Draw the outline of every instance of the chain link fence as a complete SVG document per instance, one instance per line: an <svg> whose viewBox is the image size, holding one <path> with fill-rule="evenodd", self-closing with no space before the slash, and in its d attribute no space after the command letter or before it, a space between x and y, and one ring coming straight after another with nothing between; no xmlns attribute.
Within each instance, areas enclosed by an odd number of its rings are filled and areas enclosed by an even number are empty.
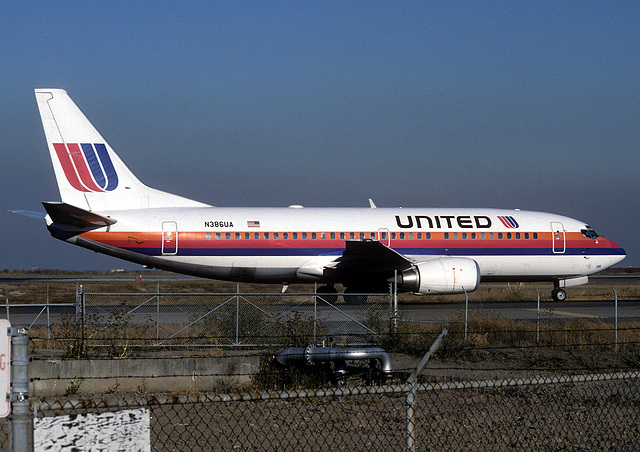
<svg viewBox="0 0 640 452"><path fill-rule="evenodd" d="M415 427L411 438L407 437L407 395L412 387L404 385L229 394L160 395L128 398L106 398L33 401L36 450L65 446L71 435L53 437L47 419L53 416L69 416L63 419L71 429L73 422L90 413L102 413L123 410L142 409L149 422L148 435L152 450L229 450L292 451L302 450L397 451L408 450L409 439L416 450L636 450L640 435L640 374L630 373L537 378L471 381L417 385Z"/></svg>
<svg viewBox="0 0 640 452"><path fill-rule="evenodd" d="M618 341L618 331L639 320L636 282L627 283L616 290L607 284L595 284L594 294L607 302L598 304L586 301L570 308L564 304L540 300L540 292L534 286L512 285L503 286L490 284L469 296L451 296L441 305L438 297L416 298L406 294L395 295L390 287L389 293L368 295L365 303L353 305L337 294L316 293L311 285L309 293L256 293L240 290L240 285L230 284L224 286L201 280L162 281L163 291L157 281L115 280L67 281L4 286L6 316L13 324L27 327L34 342L41 350L62 350L66 356L130 356L155 349L176 349L185 350L269 348L283 346L326 343L338 346L355 346L382 343L389 340L389 332L412 330L419 324L450 328L454 322L462 326L465 334L473 334L473 320L479 318L506 318L535 324L536 343L544 344L553 328L561 322L565 324L577 319L601 322L603 330L609 329L614 340ZM481 300L530 300L539 300L514 304L495 302L484 304ZM618 304L618 293L626 298ZM362 301L362 297L352 296L351 300Z"/></svg>
<svg viewBox="0 0 640 452"><path fill-rule="evenodd" d="M241 293L230 294L208 293L193 294L179 293L160 293L152 295L87 293L81 294L81 322L83 330L80 334L87 350L111 346L110 354L123 353L125 347L201 348L206 347L245 348L262 348L285 343L293 337L301 341L317 343L323 341L346 345L366 344L387 334L391 315L391 294L369 295L366 305L338 305L334 299L322 294L263 294Z"/></svg>

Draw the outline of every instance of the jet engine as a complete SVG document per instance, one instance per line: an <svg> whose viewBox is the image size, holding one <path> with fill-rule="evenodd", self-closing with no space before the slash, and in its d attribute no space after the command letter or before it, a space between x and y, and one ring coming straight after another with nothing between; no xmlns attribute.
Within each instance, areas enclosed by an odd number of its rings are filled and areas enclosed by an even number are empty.
<svg viewBox="0 0 640 452"><path fill-rule="evenodd" d="M449 294L469 292L474 291L480 283L480 271L477 262L468 258L445 257L416 263L414 266L402 272L398 279L399 289L422 294Z"/></svg>

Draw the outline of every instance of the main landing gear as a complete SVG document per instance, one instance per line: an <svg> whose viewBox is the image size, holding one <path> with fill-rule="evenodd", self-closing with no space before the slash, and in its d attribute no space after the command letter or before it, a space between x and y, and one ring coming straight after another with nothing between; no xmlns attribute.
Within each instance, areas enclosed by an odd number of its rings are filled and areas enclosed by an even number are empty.
<svg viewBox="0 0 640 452"><path fill-rule="evenodd" d="M362 293L363 291L357 288L351 288L349 287L344 290L343 296L345 303L349 305L360 305L366 303L367 299L367 295Z"/></svg>
<svg viewBox="0 0 640 452"><path fill-rule="evenodd" d="M353 288L346 288L343 294L343 298L346 304L351 305L358 305L366 303L367 299L367 295L362 293L364 291ZM317 288L317 293L322 299L328 303L335 304L337 303L339 295L333 284L328 284Z"/></svg>
<svg viewBox="0 0 640 452"><path fill-rule="evenodd" d="M553 300L558 302L565 301L567 296L566 291L557 287L552 290L551 296L552 295Z"/></svg>
<svg viewBox="0 0 640 452"><path fill-rule="evenodd" d="M327 302L332 304L336 304L338 299L338 292L332 284L327 285L323 286L317 288L317 293L321 298Z"/></svg>

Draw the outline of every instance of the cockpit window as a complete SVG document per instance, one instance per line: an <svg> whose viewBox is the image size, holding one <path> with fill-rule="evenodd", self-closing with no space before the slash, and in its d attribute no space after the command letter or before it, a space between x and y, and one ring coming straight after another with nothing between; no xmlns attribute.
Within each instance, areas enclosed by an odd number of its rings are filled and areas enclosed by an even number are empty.
<svg viewBox="0 0 640 452"><path fill-rule="evenodd" d="M596 231L591 228L587 226L587 228L581 230L581 234L585 237L591 239L595 239L599 237L599 236L596 232Z"/></svg>

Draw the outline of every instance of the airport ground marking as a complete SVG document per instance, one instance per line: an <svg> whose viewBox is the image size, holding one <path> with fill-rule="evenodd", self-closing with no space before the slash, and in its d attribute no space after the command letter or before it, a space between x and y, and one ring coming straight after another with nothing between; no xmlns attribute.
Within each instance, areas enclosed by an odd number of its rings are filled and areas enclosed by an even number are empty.
<svg viewBox="0 0 640 452"><path fill-rule="evenodd" d="M562 315L575 317L586 318L592 318L596 319L605 318L602 316L600 316L584 314L575 313L563 311L559 311L551 309L541 309L540 312L543 312L548 314L557 315ZM536 309L525 309L528 311L536 312Z"/></svg>

